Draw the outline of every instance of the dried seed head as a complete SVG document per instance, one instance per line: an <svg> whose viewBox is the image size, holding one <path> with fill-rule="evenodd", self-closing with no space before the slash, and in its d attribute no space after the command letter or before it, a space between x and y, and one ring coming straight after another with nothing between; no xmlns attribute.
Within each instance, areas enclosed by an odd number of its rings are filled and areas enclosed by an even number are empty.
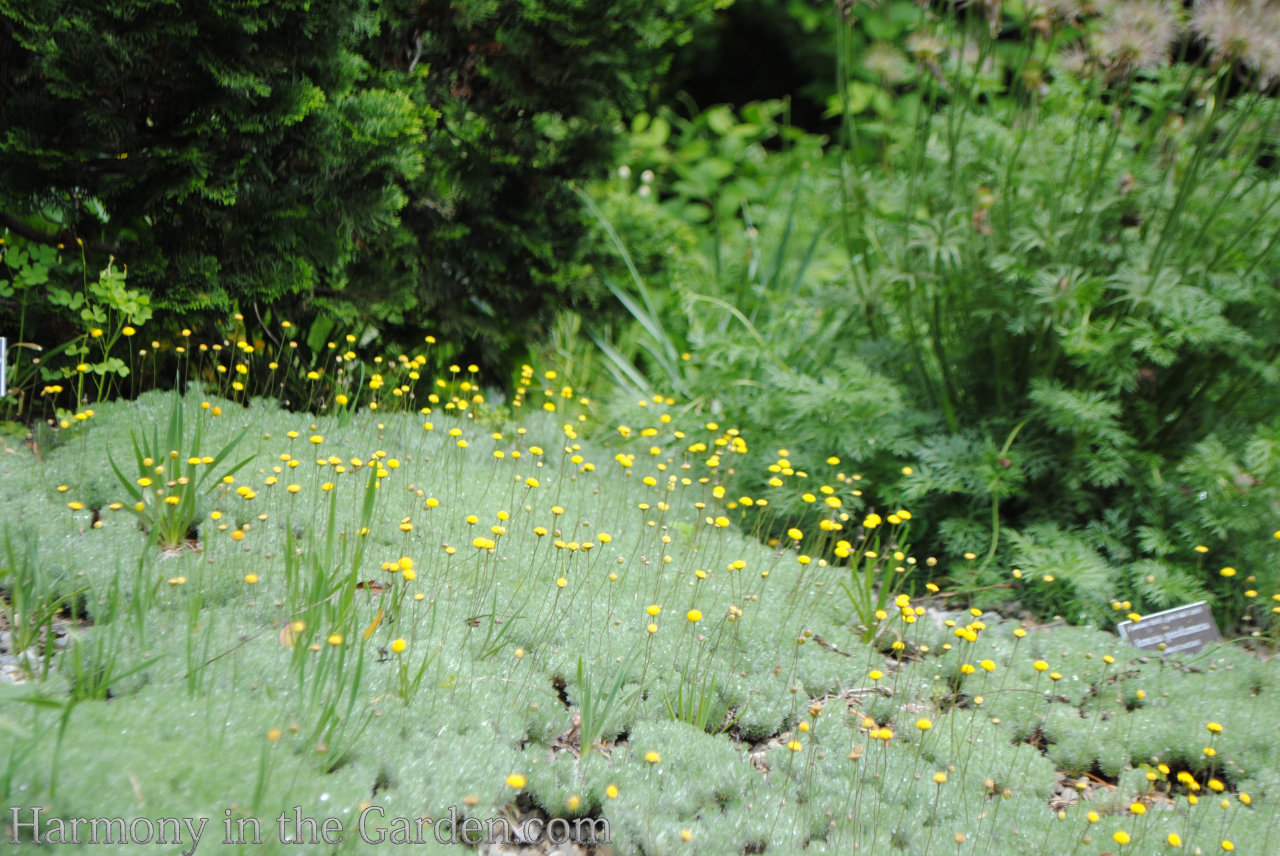
<svg viewBox="0 0 1280 856"><path fill-rule="evenodd" d="M1060 70L1073 77L1083 79L1093 76L1099 69L1098 62L1085 42L1077 42L1064 50L1057 56L1057 65Z"/></svg>
<svg viewBox="0 0 1280 856"><path fill-rule="evenodd" d="M910 67L905 58L895 46L887 42L875 42L868 49L862 60L863 66L870 72L886 84L893 85L906 80L910 74Z"/></svg>
<svg viewBox="0 0 1280 856"><path fill-rule="evenodd" d="M1112 78L1124 77L1139 69L1165 65L1169 60L1169 53L1178 31L1178 20L1174 11L1168 4L1159 0L1120 0L1105 11L1102 27L1095 36L1094 46L1099 57L1106 65Z"/></svg>
<svg viewBox="0 0 1280 856"><path fill-rule="evenodd" d="M1194 7L1191 23L1192 30L1210 49L1216 63L1238 63L1256 73L1259 88L1266 88L1280 78L1280 4L1263 0L1199 0Z"/></svg>

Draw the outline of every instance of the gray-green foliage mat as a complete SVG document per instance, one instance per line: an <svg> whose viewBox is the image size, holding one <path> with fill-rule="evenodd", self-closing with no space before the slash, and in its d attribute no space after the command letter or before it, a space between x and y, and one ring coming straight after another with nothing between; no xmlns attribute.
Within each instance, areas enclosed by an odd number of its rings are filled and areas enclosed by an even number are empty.
<svg viewBox="0 0 1280 856"><path fill-rule="evenodd" d="M13 652L0 691L0 758L7 838L40 807L42 840L58 830L51 818L208 818L198 852L289 853L278 818L337 818L341 843L307 845L306 852L381 853L424 816L432 819L419 852L441 851L463 818L606 822L615 853L863 852L868 853L1108 853L1124 831L1132 852L1161 853L1170 832L1207 854L1229 838L1240 853L1272 852L1280 771L1272 714L1280 684L1274 664L1229 645L1179 659L1144 655L1105 633L1077 627L1015 633L1015 623L940 611L941 602L889 602L873 646L844 587L860 573L804 554L807 543L767 547L741 534L769 506L724 497L715 484L742 441L731 431L659 421L589 445L546 412L503 428L443 415L429 429L409 415L322 418L218 402L220 417L193 395L182 401L187 439L201 425L201 448L180 448L174 462L209 456L241 437L222 469L249 457L230 482L208 479L191 541L163 549L149 525L186 486L158 474L137 514L110 462L136 484L135 436L171 419L174 397L153 392L134 403L110 404L37 456L12 442L0 453L0 518L8 547L0 560L7 605L20 584L49 601L67 595L50 627L65 635L50 660ZM856 548L867 544L850 487L836 484L830 521ZM81 845L105 852L147 852L141 844L119 844L120 825L98 827L114 844ZM258 820L261 844L225 843L251 834ZM884 550L895 549L893 524L884 523Z"/></svg>

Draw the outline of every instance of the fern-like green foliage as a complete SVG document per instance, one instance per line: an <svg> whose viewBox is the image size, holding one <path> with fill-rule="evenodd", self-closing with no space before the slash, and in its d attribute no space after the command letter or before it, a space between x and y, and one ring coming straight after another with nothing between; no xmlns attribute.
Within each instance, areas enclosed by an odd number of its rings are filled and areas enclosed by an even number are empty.
<svg viewBox="0 0 1280 856"><path fill-rule="evenodd" d="M1280 196L1280 180L1259 168L1247 186L1234 180L1235 160L1201 160L1198 191L1176 211L1178 171L1167 160L1142 156L1148 133L1164 139L1132 113L1117 127L1080 120L1097 106L1065 80L1046 99L1035 134L1037 155L1021 157L1028 131L1009 127L980 112L965 118L966 134L949 145L943 132L930 137L921 172L886 182L867 178L888 216L868 215L865 221L878 249L867 275L884 311L864 334L905 340L912 358L881 368L906 388L917 390L940 419L918 446L920 466L905 488L946 522L940 530L949 551L988 554L979 582L1007 581L1011 564L1048 566L1045 551L1060 551L1056 612L1099 620L1098 594L1105 593L1150 609L1211 595L1230 619L1242 609L1238 587L1212 572L1231 563L1265 568L1276 493L1266 480L1277 378L1269 363L1277 323L1265 270L1276 261L1273 243L1242 244L1238 236L1271 228L1248 218ZM1119 567L1107 580L1081 550ZM1043 600L1053 591L1027 584L1024 599ZM1074 533L1046 539L1044 525ZM978 200L957 188L975 188L991 196ZM1006 526L1021 533L1001 542Z"/></svg>
<svg viewBox="0 0 1280 856"><path fill-rule="evenodd" d="M1076 621L1087 619L1102 620L1111 611L1110 602L1118 589L1115 571L1084 538L1061 529L1053 524L1035 524L1010 536L1011 557L1025 575L1038 578L1044 585L1032 590L1040 593L1032 605L1038 612L1051 614L1065 604L1079 604L1083 613L1071 616ZM1055 586L1067 589L1066 598L1055 592Z"/></svg>
<svg viewBox="0 0 1280 856"><path fill-rule="evenodd" d="M717 278L685 294L684 311L663 319L668 334L693 346L686 384L712 412L740 413L756 448L786 448L808 468L833 455L908 504L924 523L915 536L938 551L955 580L996 597L1015 596L1073 620L1111 620L1111 597L1139 612L1209 595L1229 626L1246 610L1249 588L1274 591L1279 380L1275 345L1280 327L1273 276L1280 263L1280 182L1268 134L1277 101L1249 92L1187 107L1180 93L1218 84L1214 69L1179 62L1119 81L1101 76L1081 81L1062 71L1035 93L999 83L956 49L914 84L924 90L870 163L862 144L849 144L814 161L784 151L753 161L731 142L768 132L713 110L704 122L669 123L665 137L641 126L634 139L667 193L661 204L704 229ZM968 20L934 26L942 44L965 35L997 53L984 22ZM849 133L881 134L887 127L852 118ZM760 181L727 178L724 163Z"/></svg>

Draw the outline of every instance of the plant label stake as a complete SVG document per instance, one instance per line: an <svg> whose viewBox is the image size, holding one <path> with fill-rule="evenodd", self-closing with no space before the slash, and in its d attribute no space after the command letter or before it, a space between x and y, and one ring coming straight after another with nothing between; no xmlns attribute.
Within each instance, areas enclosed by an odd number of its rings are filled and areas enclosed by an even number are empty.
<svg viewBox="0 0 1280 856"><path fill-rule="evenodd" d="M1118 625L1117 630L1122 639L1139 648L1149 650L1157 650L1164 654L1183 653L1196 653L1208 644L1222 639L1211 611L1205 600L1141 617L1140 621L1125 621Z"/></svg>

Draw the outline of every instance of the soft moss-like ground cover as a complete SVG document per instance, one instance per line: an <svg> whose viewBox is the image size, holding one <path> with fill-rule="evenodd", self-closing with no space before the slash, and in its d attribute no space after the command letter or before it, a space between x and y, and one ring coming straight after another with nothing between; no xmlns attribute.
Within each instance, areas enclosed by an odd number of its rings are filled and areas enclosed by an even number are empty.
<svg viewBox="0 0 1280 856"><path fill-rule="evenodd" d="M109 403L36 450L10 440L0 452L0 506L6 619L16 628L65 595L55 627L67 635L47 660L38 634L18 660L26 680L0 682L0 768L6 842L39 806L47 839L50 818L209 818L196 852L383 852L401 841L397 817L607 820L614 853L835 853L1080 854L1238 851L1266 856L1279 849L1280 741L1272 725L1280 687L1275 663L1230 644L1168 659L1134 650L1098 629L1030 627L929 599L927 553L912 554L909 509L873 508L852 476L822 485L780 451L775 492L807 493L830 510L824 528L769 547L749 537L769 510L769 497L727 497L717 483L751 442L726 425L689 422L661 401L649 403L649 423L618 427L589 444L571 405L509 423L446 407L429 416L348 412L322 417L153 392L134 402ZM298 815L331 823L331 844L284 845L277 818ZM182 846L81 844L93 852L172 852L197 846L184 828ZM426 825L416 852L456 852L445 827ZM905 592L897 601L868 601L866 573ZM250 817L259 821L261 844L226 844L224 820L251 837ZM165 448L176 405L182 412L180 449ZM859 609L882 607L871 629L858 623ZM27 618L13 615L22 592Z"/></svg>

